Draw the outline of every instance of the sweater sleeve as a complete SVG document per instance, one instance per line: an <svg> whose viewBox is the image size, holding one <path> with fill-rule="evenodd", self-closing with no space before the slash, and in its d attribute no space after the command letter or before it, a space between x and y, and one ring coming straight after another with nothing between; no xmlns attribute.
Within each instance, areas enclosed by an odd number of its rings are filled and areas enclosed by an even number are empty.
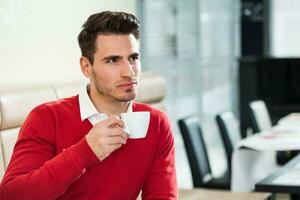
<svg viewBox="0 0 300 200"><path fill-rule="evenodd" d="M10 163L0 186L0 199L7 200L5 199L13 200L20 199L24 200L35 199L43 199L41 200L56 199L65 193L69 186L81 176L85 168L98 162L100 162L88 145L84 137L78 142L57 155L56 156L55 139L55 120L51 111L45 107L41 106L36 108L29 114L20 131Z"/></svg>
<svg viewBox="0 0 300 200"><path fill-rule="evenodd" d="M178 198L178 193L177 188L175 166L175 157L174 140L172 132L170 127L170 123L165 114L161 113L161 119L159 119L158 145L155 157L153 161L152 166L145 183L142 192L142 199L145 200L151 199L152 200L158 199L161 200L174 200Z"/></svg>

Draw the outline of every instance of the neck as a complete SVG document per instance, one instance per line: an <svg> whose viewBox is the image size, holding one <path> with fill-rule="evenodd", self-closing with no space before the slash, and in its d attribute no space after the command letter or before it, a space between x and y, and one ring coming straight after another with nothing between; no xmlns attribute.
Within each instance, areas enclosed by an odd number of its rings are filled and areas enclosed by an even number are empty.
<svg viewBox="0 0 300 200"><path fill-rule="evenodd" d="M120 116L121 113L125 113L127 110L130 103L130 101L124 102L118 101L118 100L111 97L105 96L100 94L95 90L90 90L89 94L90 98L92 101L98 112L107 114L108 116L113 115Z"/></svg>

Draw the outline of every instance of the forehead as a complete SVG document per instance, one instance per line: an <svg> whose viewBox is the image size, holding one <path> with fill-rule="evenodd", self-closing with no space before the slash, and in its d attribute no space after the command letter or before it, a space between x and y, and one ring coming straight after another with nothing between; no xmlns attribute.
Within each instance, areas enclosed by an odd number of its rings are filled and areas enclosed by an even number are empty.
<svg viewBox="0 0 300 200"><path fill-rule="evenodd" d="M125 35L117 35L111 34L113 35L98 35L96 41L96 54L100 54L104 56L109 55L125 55L133 53L138 53L139 51L139 43L133 34Z"/></svg>

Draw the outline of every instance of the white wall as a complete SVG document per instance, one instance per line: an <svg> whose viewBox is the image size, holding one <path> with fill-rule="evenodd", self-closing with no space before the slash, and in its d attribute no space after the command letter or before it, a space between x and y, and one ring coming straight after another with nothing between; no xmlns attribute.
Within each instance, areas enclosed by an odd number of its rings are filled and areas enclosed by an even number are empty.
<svg viewBox="0 0 300 200"><path fill-rule="evenodd" d="M0 85L20 83L50 82L57 81L83 79L80 69L79 63L80 51L77 41L77 36L81 29L82 24L91 14L105 10L115 10L135 13L135 0L91 0L87 1L73 0L0 0Z"/></svg>
<svg viewBox="0 0 300 200"><path fill-rule="evenodd" d="M278 57L300 57L300 36L299 38L300 32L300 25L299 27L300 19L300 1L296 0L272 0L271 3L271 13L270 20L271 18L270 29L270 52L271 56Z"/></svg>

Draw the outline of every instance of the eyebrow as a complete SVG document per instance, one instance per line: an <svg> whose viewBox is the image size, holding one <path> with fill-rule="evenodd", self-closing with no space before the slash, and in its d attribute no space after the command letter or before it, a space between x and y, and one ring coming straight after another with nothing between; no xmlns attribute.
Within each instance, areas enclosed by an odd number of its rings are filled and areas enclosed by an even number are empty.
<svg viewBox="0 0 300 200"><path fill-rule="evenodd" d="M117 60L122 58L122 56L116 55L111 55L109 56L105 57L101 60L105 61L110 60L112 59ZM141 55L138 53L133 53L129 55L128 58L135 57Z"/></svg>
<svg viewBox="0 0 300 200"><path fill-rule="evenodd" d="M139 53L133 53L129 55L129 59L131 57L138 57L139 55Z"/></svg>
<svg viewBox="0 0 300 200"><path fill-rule="evenodd" d="M121 56L115 55L111 55L106 57L105 57L101 60L105 61L113 59L116 60L122 58Z"/></svg>

